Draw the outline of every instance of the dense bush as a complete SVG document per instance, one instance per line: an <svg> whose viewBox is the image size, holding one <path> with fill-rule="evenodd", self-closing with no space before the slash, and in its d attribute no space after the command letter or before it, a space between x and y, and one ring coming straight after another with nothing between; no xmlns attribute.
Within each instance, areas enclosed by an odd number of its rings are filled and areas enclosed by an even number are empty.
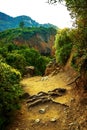
<svg viewBox="0 0 87 130"><path fill-rule="evenodd" d="M0 55L0 62L5 62L5 60L1 54Z"/></svg>
<svg viewBox="0 0 87 130"><path fill-rule="evenodd" d="M41 56L39 57L38 58L36 66L36 73L42 75L44 74L46 67L47 64L49 63L50 59L49 57Z"/></svg>
<svg viewBox="0 0 87 130"><path fill-rule="evenodd" d="M26 60L24 56L20 54L14 53L8 53L6 59L7 64L8 64L15 68L16 69L18 69L21 73L22 75L24 72L26 64Z"/></svg>
<svg viewBox="0 0 87 130"><path fill-rule="evenodd" d="M46 66L50 60L51 59L41 55L38 51L33 48L29 48L28 46L23 46L25 45L18 46L12 43L7 43L9 44L3 45L0 49L0 53L1 61L4 61L5 62L14 68L21 72L22 75L22 77L25 72L26 65L27 66L34 66L35 68L35 75L43 75L45 70ZM4 53L3 51L4 49Z"/></svg>
<svg viewBox="0 0 87 130"><path fill-rule="evenodd" d="M0 53L4 59L6 56L8 51L6 47L4 46L2 47L0 47Z"/></svg>
<svg viewBox="0 0 87 130"><path fill-rule="evenodd" d="M26 60L26 65L29 66L34 66L35 68L35 74L38 75L38 74L42 75L44 72L47 64L50 60L50 58L46 58L46 57L40 55L40 54L37 50L28 48L19 50L18 49L18 53L24 56Z"/></svg>
<svg viewBox="0 0 87 130"><path fill-rule="evenodd" d="M0 130L5 129L2 127L6 125L5 124L8 120L10 118L8 118L12 112L13 111L19 108L19 96L22 94L22 90L19 83L21 78L21 75L19 71L18 73L18 71L14 69L10 66L5 63L0 62Z"/></svg>
<svg viewBox="0 0 87 130"><path fill-rule="evenodd" d="M70 55L70 54L72 47L72 42L70 36L70 29L66 28L57 32L59 33L56 35L55 43L56 53L56 61L61 64L63 65L66 64L67 61Z"/></svg>

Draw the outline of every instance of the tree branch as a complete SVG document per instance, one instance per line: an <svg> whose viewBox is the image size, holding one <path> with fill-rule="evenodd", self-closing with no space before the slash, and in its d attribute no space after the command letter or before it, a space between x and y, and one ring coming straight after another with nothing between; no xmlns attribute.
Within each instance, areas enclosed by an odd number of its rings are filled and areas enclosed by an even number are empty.
<svg viewBox="0 0 87 130"><path fill-rule="evenodd" d="M84 9L84 7L87 11L87 5L77 5L73 6L75 5L71 6L69 4L65 4L67 5L61 3L62 1L64 0L48 0L47 3L52 4L54 4L58 2L60 3L62 4L60 5L67 6L69 8L79 8Z"/></svg>

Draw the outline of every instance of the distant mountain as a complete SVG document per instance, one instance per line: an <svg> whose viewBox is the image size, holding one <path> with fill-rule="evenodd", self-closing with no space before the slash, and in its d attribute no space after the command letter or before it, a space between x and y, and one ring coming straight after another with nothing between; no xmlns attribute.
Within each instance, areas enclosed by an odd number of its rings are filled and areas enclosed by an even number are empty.
<svg viewBox="0 0 87 130"><path fill-rule="evenodd" d="M12 17L4 13L0 12L0 31L3 31L8 29L17 28L19 27L20 22L24 22L25 27L38 27L42 26L48 28L48 27L52 27L57 28L56 26L49 23L47 24L41 24L32 19L31 17L23 15L21 16L16 17Z"/></svg>

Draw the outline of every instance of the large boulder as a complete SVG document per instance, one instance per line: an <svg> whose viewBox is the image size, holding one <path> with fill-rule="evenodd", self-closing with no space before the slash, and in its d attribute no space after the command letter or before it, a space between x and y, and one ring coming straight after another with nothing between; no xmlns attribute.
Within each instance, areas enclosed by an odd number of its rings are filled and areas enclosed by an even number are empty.
<svg viewBox="0 0 87 130"><path fill-rule="evenodd" d="M33 66L26 66L25 69L25 77L30 77L34 76L35 71L35 67Z"/></svg>

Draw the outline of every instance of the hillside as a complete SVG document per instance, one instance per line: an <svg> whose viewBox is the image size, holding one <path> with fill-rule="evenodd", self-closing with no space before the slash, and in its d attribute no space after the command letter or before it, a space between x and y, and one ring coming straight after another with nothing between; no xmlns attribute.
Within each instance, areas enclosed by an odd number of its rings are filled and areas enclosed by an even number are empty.
<svg viewBox="0 0 87 130"><path fill-rule="evenodd" d="M13 28L18 28L20 23L20 22L24 22L24 26L27 27L38 27L42 26L43 27L48 27L46 28L50 27L53 27L58 28L56 26L48 23L46 24L41 24L32 19L31 17L23 15L22 16L12 17L4 13L0 12L0 31L2 31Z"/></svg>
<svg viewBox="0 0 87 130"><path fill-rule="evenodd" d="M52 28L36 27L30 27L26 28L21 29L21 28L7 30L2 32L0 32L0 42L3 43L13 43L17 45L28 45L31 49L32 47L34 48L38 50L39 50L40 53L44 55L48 55L52 54L52 48L54 44L55 37L56 31L56 29Z"/></svg>

